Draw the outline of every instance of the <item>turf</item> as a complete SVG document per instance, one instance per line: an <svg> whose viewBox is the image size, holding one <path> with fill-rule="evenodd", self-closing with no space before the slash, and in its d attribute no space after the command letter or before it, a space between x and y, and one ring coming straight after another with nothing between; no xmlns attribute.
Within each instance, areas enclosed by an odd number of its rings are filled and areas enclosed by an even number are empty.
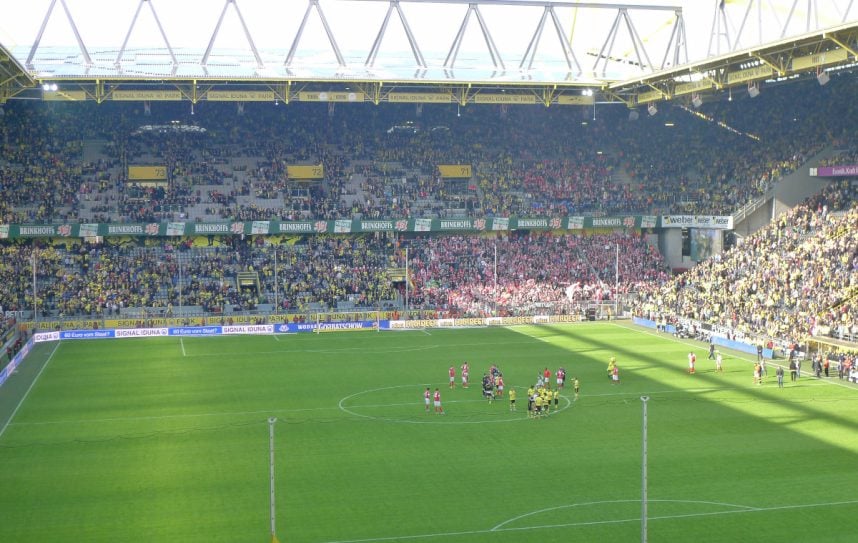
<svg viewBox="0 0 858 543"><path fill-rule="evenodd" d="M648 535L650 541L852 542L858 530L858 389L837 380L801 379L778 390L772 365L765 385L754 386L749 356L726 352L724 374L716 374L703 346L624 324L589 323L578 325L402 332L363 332L284 336L103 340L40 345L0 394L0 541L269 542L269 417L275 417L277 536L281 542L307 543L409 541L529 543L641 540L641 395L648 394ZM582 382L579 400L565 388L557 412L538 420L527 420L523 391L547 365L552 371L562 365ZM506 401L481 401L479 387L447 389L447 367L471 363L473 380L497 362L509 386L520 389L518 411L511 414ZM440 387L446 415L425 414L422 397L425 386ZM621 384L608 381L605 364L613 354L621 367ZM698 374L686 374L686 354L693 349L698 354Z"/></svg>

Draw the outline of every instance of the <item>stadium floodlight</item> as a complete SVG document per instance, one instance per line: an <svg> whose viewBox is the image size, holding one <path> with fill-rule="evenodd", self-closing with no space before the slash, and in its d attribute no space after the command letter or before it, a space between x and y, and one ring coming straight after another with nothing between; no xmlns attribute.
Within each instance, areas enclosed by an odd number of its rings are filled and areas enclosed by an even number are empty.
<svg viewBox="0 0 858 543"><path fill-rule="evenodd" d="M639 116L639 112L637 110L633 109L629 111L629 121L634 121L638 120Z"/></svg>
<svg viewBox="0 0 858 543"><path fill-rule="evenodd" d="M647 106L647 108L648 114L651 116L655 116L658 112L657 106L652 103Z"/></svg>
<svg viewBox="0 0 858 543"><path fill-rule="evenodd" d="M756 83L752 83L754 84L749 84L748 89L748 93L751 98L756 98L760 93L759 85Z"/></svg>
<svg viewBox="0 0 858 543"><path fill-rule="evenodd" d="M818 72L817 78L819 85L823 86L827 84L830 80L830 77L827 72L823 71L822 70L819 74Z"/></svg>

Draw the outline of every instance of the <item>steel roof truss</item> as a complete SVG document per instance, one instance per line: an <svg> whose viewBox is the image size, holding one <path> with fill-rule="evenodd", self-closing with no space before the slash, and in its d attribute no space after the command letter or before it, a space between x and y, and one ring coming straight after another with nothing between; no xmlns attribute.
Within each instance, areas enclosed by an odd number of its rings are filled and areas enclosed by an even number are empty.
<svg viewBox="0 0 858 543"><path fill-rule="evenodd" d="M66 4L65 0L60 1L65 13L80 50L84 58L86 67L91 67L93 63L70 12ZM57 0L51 0L48 10L32 46L26 62L27 68L32 69L32 61L38 48L54 8Z"/></svg>
<svg viewBox="0 0 858 543"><path fill-rule="evenodd" d="M297 48L304 31L312 9L315 7L328 39L340 67L345 67L346 63L341 53L325 16L319 4L319 0L308 0L308 5L301 23L291 46L285 62L285 66L291 66L292 62L297 51Z"/></svg>
<svg viewBox="0 0 858 543"><path fill-rule="evenodd" d="M619 32L621 22L624 22L633 46L637 60L638 65L642 71L648 68L652 70L652 65L645 47L628 13L627 9L624 7L617 10L617 14L600 52L594 64L593 71L597 73L599 63L604 62L601 74L605 76L611 57L616 38Z"/></svg>
<svg viewBox="0 0 858 543"><path fill-rule="evenodd" d="M582 71L581 67L572 49L570 44L565 37L560 21L553 6L546 5L542 16L520 63L519 68L523 68L526 61L528 71L532 68L546 20L550 16L565 58L567 66L570 70L573 68L573 61L578 70L579 75Z"/></svg>
<svg viewBox="0 0 858 543"><path fill-rule="evenodd" d="M813 17L817 28L819 27L818 20L818 6L816 0L807 0L807 10L806 27L805 32L810 32L811 28L811 17ZM784 38L794 13L799 0L793 0L793 2L786 20L782 28L781 38Z"/></svg>
<svg viewBox="0 0 858 543"><path fill-rule="evenodd" d="M203 66L207 66L214 44L218 35L226 13L230 5L233 5L246 38L256 61L257 67L261 69L264 65L256 47L251 34L246 24L239 8L236 0L226 0L211 37L203 57L199 63Z"/></svg>
<svg viewBox="0 0 858 543"><path fill-rule="evenodd" d="M653 65L646 50L645 46L638 33L626 9L622 10L624 19L631 38L639 65L641 70L652 69ZM643 54L643 60L641 57L641 51ZM645 58L646 63L642 62Z"/></svg>
<svg viewBox="0 0 858 543"><path fill-rule="evenodd" d="M721 45L722 37L726 42L726 46L729 51L732 46L730 38L729 26L730 22L725 9L726 2L716 0L716 7L711 29L710 34L710 38L707 50L707 57L713 56L713 39L715 42L715 49L714 56L721 55Z"/></svg>
<svg viewBox="0 0 858 543"><path fill-rule="evenodd" d="M179 65L176 57L157 14L152 0L140 0L132 20L125 38L114 62L115 66L120 66L121 62L123 56L132 32L135 26L142 7L144 3L148 4L160 33L172 60L172 64L175 69Z"/></svg>
<svg viewBox="0 0 858 543"><path fill-rule="evenodd" d="M405 16L401 8L399 0L391 0L381 27L376 37L371 50L365 62L365 66L373 66L380 48L382 40L387 29L391 14L395 10L398 14L416 62L421 68L426 68L427 65Z"/></svg>
<svg viewBox="0 0 858 543"><path fill-rule="evenodd" d="M672 60L673 66L677 66L681 63L680 54L684 52L684 62L688 62L687 39L684 23L681 11L676 11L676 20L673 27L671 35L666 48L664 57L660 68L664 70L667 66L667 58L671 51L671 45L675 43L673 47L673 56Z"/></svg>
<svg viewBox="0 0 858 543"><path fill-rule="evenodd" d="M472 12L475 14L495 69L499 67L505 71L505 66L492 37L479 9L479 4L474 3L470 3L464 17L453 43L444 63L445 68L453 68L461 45L463 41L466 29Z"/></svg>

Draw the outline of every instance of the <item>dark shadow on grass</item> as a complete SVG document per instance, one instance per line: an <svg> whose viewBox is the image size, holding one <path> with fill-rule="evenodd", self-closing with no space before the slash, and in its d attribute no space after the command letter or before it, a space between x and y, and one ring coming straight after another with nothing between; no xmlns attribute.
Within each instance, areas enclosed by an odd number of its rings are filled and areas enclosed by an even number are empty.
<svg viewBox="0 0 858 543"><path fill-rule="evenodd" d="M554 329L556 333L605 351L617 353L620 358L633 359L643 361L663 371L667 371L677 375L687 375L687 371L653 357L635 351L627 346L619 345L613 345L593 339L586 331L590 324L578 327L567 327L562 330ZM852 433L856 431L855 422L830 411L824 411L794 402L789 402L788 407L800 412L810 419L822 419L828 422L833 422ZM713 387L724 386L723 382L714 371L699 371L693 377L697 382L695 388ZM750 391L754 389L731 388L730 392L748 397L748 401L773 402L768 398L762 398ZM643 329L639 330L630 326L616 325L621 329L637 333L645 333ZM669 335L655 336L655 338L665 340L673 340L680 345L687 345ZM773 373L767 378L771 381L775 379ZM600 361L606 368L607 361ZM669 385L664 385L679 390L683 390ZM701 397L701 401L711 401ZM789 379L788 372L785 379Z"/></svg>

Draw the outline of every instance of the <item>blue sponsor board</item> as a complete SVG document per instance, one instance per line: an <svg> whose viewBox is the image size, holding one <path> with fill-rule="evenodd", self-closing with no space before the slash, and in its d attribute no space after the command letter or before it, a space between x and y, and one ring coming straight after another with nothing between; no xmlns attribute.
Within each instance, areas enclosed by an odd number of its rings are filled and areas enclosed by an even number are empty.
<svg viewBox="0 0 858 543"><path fill-rule="evenodd" d="M748 343L732 340L725 338L716 334L713 336L712 341L715 345L750 354L757 354L757 347ZM635 317L633 317L633 323L642 326L650 328L656 328L656 322L651 320ZM762 353L764 358L770 359L774 358L774 353L772 349L768 348L764 348ZM667 333L675 333L675 327L672 325L667 325Z"/></svg>
<svg viewBox="0 0 858 543"><path fill-rule="evenodd" d="M642 326L653 329L657 329L657 323L651 320L637 317L633 317L633 323L637 325ZM672 334L676 333L676 329L674 325L668 324L666 327L666 332Z"/></svg>
<svg viewBox="0 0 858 543"><path fill-rule="evenodd" d="M371 330L378 328L389 328L389 320L384 320L380 321L369 320L365 321L335 322L305 323L295 323L274 325L274 333L299 333L323 331Z"/></svg>
<svg viewBox="0 0 858 543"><path fill-rule="evenodd" d="M17 368L23 361L30 351L34 343L32 336L24 346L0 372L0 386L2 386L9 377L14 373Z"/></svg>
<svg viewBox="0 0 858 543"><path fill-rule="evenodd" d="M64 331L60 332L60 340L69 339L100 339L113 338L115 337L115 333L113 329L107 330L78 330Z"/></svg>
<svg viewBox="0 0 858 543"><path fill-rule="evenodd" d="M171 336L200 336L221 335L222 331L222 327L218 326L202 326L198 327L173 327L168 329L168 334Z"/></svg>

